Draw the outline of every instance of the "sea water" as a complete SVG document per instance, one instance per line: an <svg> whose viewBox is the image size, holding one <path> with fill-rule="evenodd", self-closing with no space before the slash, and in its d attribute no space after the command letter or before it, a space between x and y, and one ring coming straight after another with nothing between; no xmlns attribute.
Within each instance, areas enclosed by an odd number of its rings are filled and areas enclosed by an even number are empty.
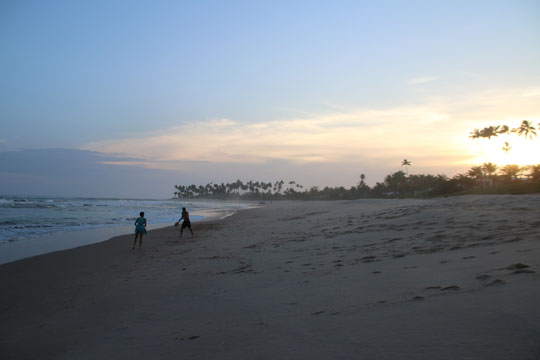
<svg viewBox="0 0 540 360"><path fill-rule="evenodd" d="M64 233L71 233L70 239L77 239L80 233L96 230L98 234L116 234L132 232L135 221L141 211L145 212L149 229L171 225L181 217L181 208L186 207L189 212L192 221L225 217L239 210L256 206L256 203L248 202L216 201L194 201L173 199L163 200L115 199L59 197L19 196L0 196L0 254L7 251L11 244L17 243L15 247L24 248L26 244L39 244L40 239L46 239L54 235ZM106 240L97 236L94 242ZM74 240L73 247L81 245ZM70 248L69 244L65 244L61 248ZM117 232L105 231L116 228Z"/></svg>

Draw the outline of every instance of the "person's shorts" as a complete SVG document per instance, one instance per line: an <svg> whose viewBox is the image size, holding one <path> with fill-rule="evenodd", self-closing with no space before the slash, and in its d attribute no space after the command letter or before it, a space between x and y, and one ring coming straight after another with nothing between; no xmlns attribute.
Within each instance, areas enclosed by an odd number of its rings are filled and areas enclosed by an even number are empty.
<svg viewBox="0 0 540 360"><path fill-rule="evenodd" d="M184 221L182 224L182 229L183 229L187 227L191 229L191 226L190 221Z"/></svg>

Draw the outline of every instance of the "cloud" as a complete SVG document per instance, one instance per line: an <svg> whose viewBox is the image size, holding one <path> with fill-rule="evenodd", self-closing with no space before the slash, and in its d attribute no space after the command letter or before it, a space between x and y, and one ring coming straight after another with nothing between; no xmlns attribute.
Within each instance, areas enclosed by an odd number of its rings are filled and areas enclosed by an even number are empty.
<svg viewBox="0 0 540 360"><path fill-rule="evenodd" d="M408 83L414 85L427 83L435 81L439 79L439 77L437 76L428 76L426 77L422 77L414 78L409 80Z"/></svg>
<svg viewBox="0 0 540 360"><path fill-rule="evenodd" d="M4 194L47 195L78 196L120 197L133 198L166 198L172 196L173 186L182 175L177 172L166 171L159 169L153 169L140 165L128 167L111 165L117 162L138 163L138 159L132 159L95 152L70 149L34 149L32 150L0 151L0 181Z"/></svg>
<svg viewBox="0 0 540 360"><path fill-rule="evenodd" d="M540 97L540 87L536 88L531 88L524 91L521 96L526 97Z"/></svg>
<svg viewBox="0 0 540 360"><path fill-rule="evenodd" d="M534 98L521 96L522 89L501 90L490 89L483 92L451 98L445 97L431 97L421 103L381 109L369 108L336 111L317 115L286 118L272 121L243 123L228 119L217 119L209 121L195 121L129 138L100 141L87 144L82 148L133 158L125 161L116 159L108 164L120 166L135 165L155 169L194 171L194 163L262 165L275 161L301 165L311 164L359 167L366 166L391 168L403 158L412 159L416 167L451 169L458 165L470 164L477 155L477 145L467 135L475 128L525 118L534 120L540 117L540 106Z"/></svg>
<svg viewBox="0 0 540 360"><path fill-rule="evenodd" d="M362 109L349 113L341 113L302 118L296 118L266 122L241 123L225 119L202 122L194 122L181 125L140 137L97 142L85 145L85 149L132 156L141 159L147 159L147 166L164 165L168 162L181 161L236 162L245 163L259 163L274 159L286 160L299 163L312 162L341 162L354 160L359 158L373 158L389 152L398 152L396 141L400 138L403 144L426 133L426 124L438 124L452 116L436 106L430 107L411 106L384 110Z"/></svg>
<svg viewBox="0 0 540 360"><path fill-rule="evenodd" d="M123 138L86 144L85 150L61 149L13 151L0 151L0 182L5 193L55 194L86 196L165 197L172 195L174 184L203 184L209 182L229 182L237 179L275 181L280 179L297 181L305 186L349 186L357 182L361 172L367 174L370 186L383 179L386 174L402 169L401 162L405 157L413 162L411 172L453 175L481 162L507 158L495 141L504 140L500 137L483 143L485 159L480 159L479 143L470 139L467 135L475 128L505 124L517 127L523 118L536 123L540 121L540 105L535 97L522 96L524 89L489 89L480 93L451 97L432 96L419 103L387 108L364 108L354 109L338 106L330 112L264 121L245 123L223 118L209 121L193 121L166 129L159 129ZM529 163L540 163L540 151L536 148L531 151L523 148ZM513 138L513 153L518 154L518 142L521 138Z"/></svg>

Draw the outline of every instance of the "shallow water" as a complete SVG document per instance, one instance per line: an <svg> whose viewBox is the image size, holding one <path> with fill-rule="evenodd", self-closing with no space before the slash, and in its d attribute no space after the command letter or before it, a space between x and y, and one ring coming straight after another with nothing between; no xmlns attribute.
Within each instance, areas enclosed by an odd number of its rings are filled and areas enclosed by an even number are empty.
<svg viewBox="0 0 540 360"><path fill-rule="evenodd" d="M172 199L165 200L113 199L22 196L0 196L0 254L4 255L15 252L18 258L74 247L105 240L116 235L130 233L134 228L134 222L140 212L144 210L149 229L171 225L180 218L181 208L186 206L192 221L225 217L239 210L257 206L251 202L212 201L188 201ZM90 230L95 231L88 236ZM74 237L73 232L79 232ZM13 260L11 255L9 261Z"/></svg>

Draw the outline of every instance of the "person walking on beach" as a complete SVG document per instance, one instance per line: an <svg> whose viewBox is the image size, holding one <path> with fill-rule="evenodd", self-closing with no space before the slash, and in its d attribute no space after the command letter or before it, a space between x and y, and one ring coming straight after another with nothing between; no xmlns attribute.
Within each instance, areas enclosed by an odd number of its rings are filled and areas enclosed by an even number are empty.
<svg viewBox="0 0 540 360"><path fill-rule="evenodd" d="M191 226L189 215L189 214L184 206L182 209L181 218L175 224L175 226L178 226L179 222L183 219L183 222L181 228L180 236L181 238L185 227L189 228L190 231L193 238L193 232Z"/></svg>
<svg viewBox="0 0 540 360"><path fill-rule="evenodd" d="M146 227L147 223L145 218L144 217L144 212L140 212L140 216L135 222L135 237L133 246L133 250L134 250L137 242L137 237L139 237L139 250L142 246L142 243L143 235L146 234Z"/></svg>

